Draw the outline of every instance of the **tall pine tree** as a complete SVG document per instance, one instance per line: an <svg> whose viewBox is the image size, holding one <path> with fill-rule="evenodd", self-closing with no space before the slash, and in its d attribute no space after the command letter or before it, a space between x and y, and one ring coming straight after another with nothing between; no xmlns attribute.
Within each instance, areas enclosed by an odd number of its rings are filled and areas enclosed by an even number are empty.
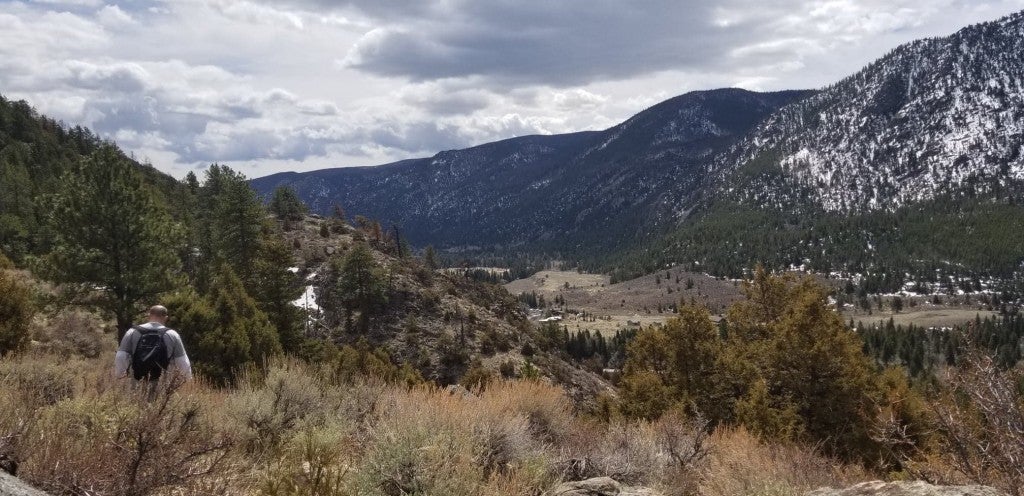
<svg viewBox="0 0 1024 496"><path fill-rule="evenodd" d="M103 146L62 178L58 193L53 196L49 221L55 237L55 245L42 267L47 278L55 282L78 286L77 299L94 303L115 316L119 339L144 307L155 302L158 296L174 288L178 279L180 264L176 249L182 238L181 231L158 201L154 192L144 183L136 165L125 157L114 146Z"/></svg>

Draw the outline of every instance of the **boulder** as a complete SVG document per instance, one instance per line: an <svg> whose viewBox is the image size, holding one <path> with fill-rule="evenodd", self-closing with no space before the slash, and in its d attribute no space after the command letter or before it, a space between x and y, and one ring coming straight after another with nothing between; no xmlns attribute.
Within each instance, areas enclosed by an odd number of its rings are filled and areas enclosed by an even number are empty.
<svg viewBox="0 0 1024 496"><path fill-rule="evenodd" d="M614 480L608 477L599 477L586 480L562 483L549 493L549 496L661 496L661 494L651 489L640 487L631 487L625 486Z"/></svg>
<svg viewBox="0 0 1024 496"><path fill-rule="evenodd" d="M5 496L47 496L47 494L29 486L15 477L0 470L0 495Z"/></svg>
<svg viewBox="0 0 1024 496"><path fill-rule="evenodd" d="M990 487L973 485L969 486L935 486L922 481L904 482L891 482L873 481L855 485L845 489L820 488L805 494L805 496L1007 496L1005 493Z"/></svg>
<svg viewBox="0 0 1024 496"><path fill-rule="evenodd" d="M476 398L476 395L461 385L454 384L446 387L445 391L452 396L456 396L467 399L471 399Z"/></svg>

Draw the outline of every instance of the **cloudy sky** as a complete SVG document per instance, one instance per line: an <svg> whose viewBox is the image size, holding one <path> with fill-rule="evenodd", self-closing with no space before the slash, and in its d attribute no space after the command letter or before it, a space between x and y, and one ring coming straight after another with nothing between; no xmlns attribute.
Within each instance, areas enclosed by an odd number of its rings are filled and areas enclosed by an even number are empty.
<svg viewBox="0 0 1024 496"><path fill-rule="evenodd" d="M606 128L663 99L692 90L731 86L760 90L818 87L846 76L904 41L950 33L967 24L994 19L1024 8L1024 0L603 0L120 0L0 0L0 95L28 101L41 112L69 123L84 124L176 177L213 162L226 163L253 177L280 171L377 164L520 135Z"/></svg>

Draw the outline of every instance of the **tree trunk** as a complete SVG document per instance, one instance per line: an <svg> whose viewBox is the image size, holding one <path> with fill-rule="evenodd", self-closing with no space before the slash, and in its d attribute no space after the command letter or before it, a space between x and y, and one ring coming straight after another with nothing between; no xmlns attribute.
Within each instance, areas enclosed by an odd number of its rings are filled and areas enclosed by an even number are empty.
<svg viewBox="0 0 1024 496"><path fill-rule="evenodd" d="M133 324L130 312L120 311L116 317L116 327L117 331L116 336L117 342L120 343L124 336Z"/></svg>

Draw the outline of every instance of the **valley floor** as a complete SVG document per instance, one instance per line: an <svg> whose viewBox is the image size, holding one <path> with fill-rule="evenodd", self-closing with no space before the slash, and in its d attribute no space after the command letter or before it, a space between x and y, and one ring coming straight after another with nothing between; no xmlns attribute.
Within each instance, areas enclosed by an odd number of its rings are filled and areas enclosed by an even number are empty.
<svg viewBox="0 0 1024 496"><path fill-rule="evenodd" d="M681 302L694 303L706 306L711 310L714 319L721 319L727 307L742 298L740 282L716 278L703 274L674 268L612 285L608 276L567 271L549 270L539 272L530 277L510 282L504 286L513 295L535 293L540 296L553 308L556 297L564 299L566 312L562 314L559 323L568 327L570 331L587 330L609 335L619 330L663 323L674 314L673 307ZM844 319L862 323L866 326L874 324L884 325L891 317L895 325L942 328L960 325L976 319L996 316L997 312L988 309L976 302L964 303L948 297L937 305L926 297L904 298L905 308L898 312L891 311L891 296L882 298L884 310L875 309L868 311L849 304L842 311ZM535 313L532 318L536 321L549 317L547 312ZM828 279L825 283L838 287L843 281Z"/></svg>

